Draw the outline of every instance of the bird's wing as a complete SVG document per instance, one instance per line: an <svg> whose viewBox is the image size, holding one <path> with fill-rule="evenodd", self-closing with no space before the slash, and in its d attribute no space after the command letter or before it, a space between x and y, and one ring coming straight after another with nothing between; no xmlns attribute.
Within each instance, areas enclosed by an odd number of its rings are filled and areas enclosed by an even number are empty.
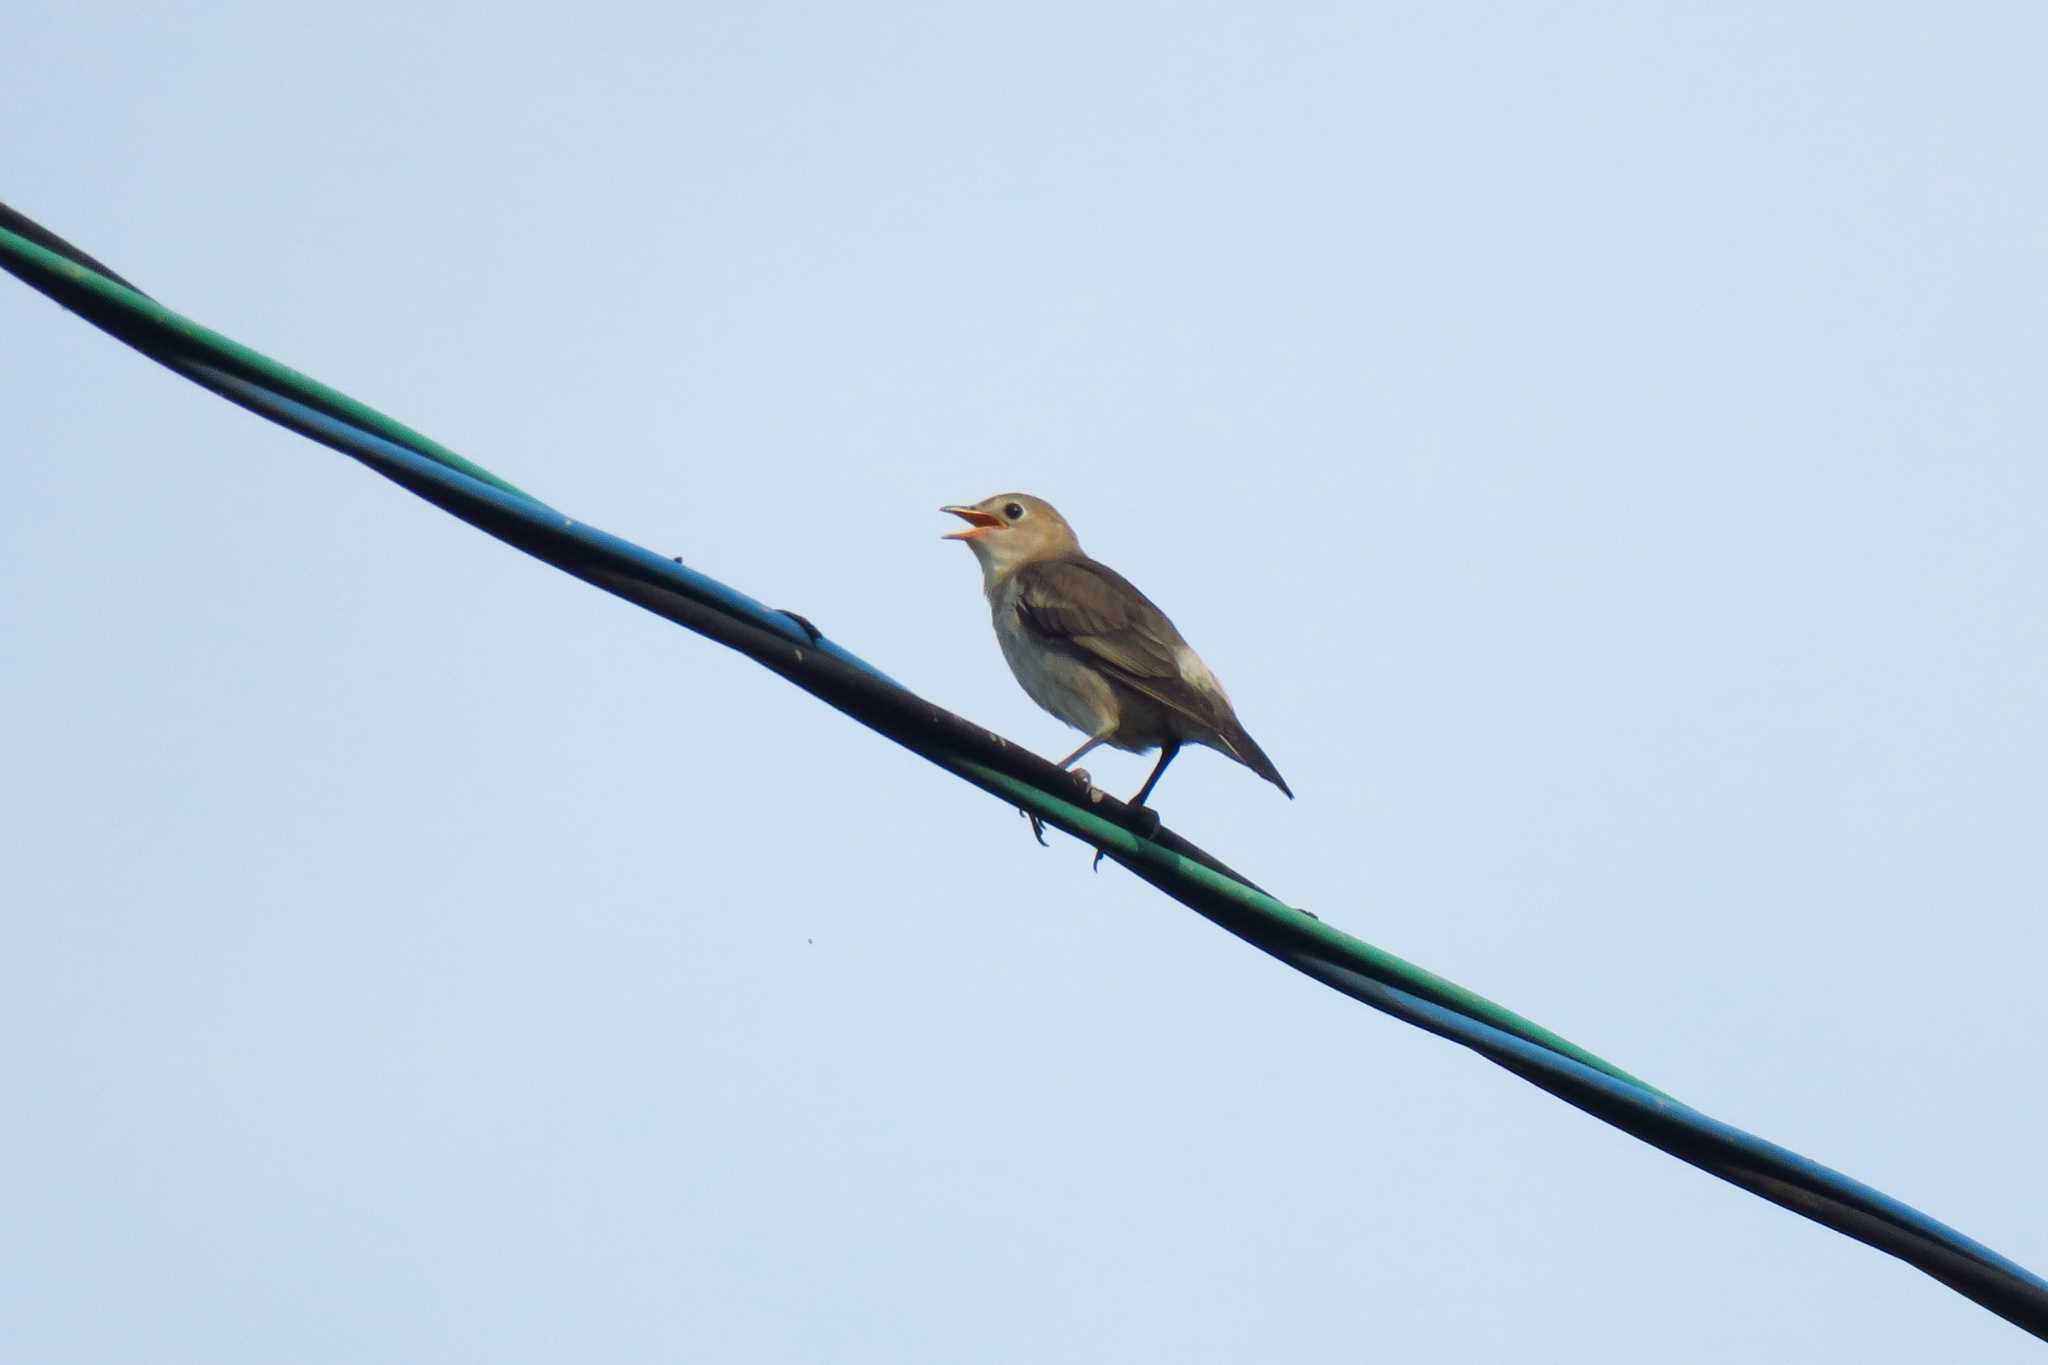
<svg viewBox="0 0 2048 1365"><path fill-rule="evenodd" d="M1187 662L1195 657L1169 619L1133 585L1111 569L1087 559L1057 559L1028 564L1015 571L1017 615L1025 629L1043 643L1067 651L1152 699L1214 730L1231 723L1229 702L1198 659L1191 670Z"/></svg>

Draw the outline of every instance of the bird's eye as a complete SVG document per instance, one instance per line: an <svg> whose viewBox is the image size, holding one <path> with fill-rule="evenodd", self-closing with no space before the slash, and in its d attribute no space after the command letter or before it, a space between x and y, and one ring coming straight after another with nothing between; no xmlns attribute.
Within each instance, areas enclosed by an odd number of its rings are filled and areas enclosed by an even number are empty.
<svg viewBox="0 0 2048 1365"><path fill-rule="evenodd" d="M1013 522L1022 518L1025 510L1020 503L1012 502L1004 507L1003 511L1006 518Z"/></svg>

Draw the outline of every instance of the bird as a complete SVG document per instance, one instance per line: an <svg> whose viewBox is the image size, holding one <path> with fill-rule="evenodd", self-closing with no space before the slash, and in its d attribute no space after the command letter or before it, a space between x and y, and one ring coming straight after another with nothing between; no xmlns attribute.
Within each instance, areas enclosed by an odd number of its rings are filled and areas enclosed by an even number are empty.
<svg viewBox="0 0 2048 1365"><path fill-rule="evenodd" d="M1280 772L1240 722L1219 680L1158 606L1119 573L1084 554L1073 528L1050 503L1029 494L1005 492L972 504L944 505L940 510L969 524L941 538L965 542L979 562L997 640L1013 674L1033 702L1088 737L1057 766L1067 770L1100 744L1135 753L1159 749L1158 761L1130 804L1142 811L1167 767L1185 744L1201 744L1225 754L1294 798ZM1083 769L1074 775L1085 785L1090 781Z"/></svg>

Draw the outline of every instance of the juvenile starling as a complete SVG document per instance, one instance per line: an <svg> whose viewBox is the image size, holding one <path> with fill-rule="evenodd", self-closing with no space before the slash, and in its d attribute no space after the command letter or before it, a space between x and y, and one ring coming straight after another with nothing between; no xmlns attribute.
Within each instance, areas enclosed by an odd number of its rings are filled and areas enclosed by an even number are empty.
<svg viewBox="0 0 2048 1365"><path fill-rule="evenodd" d="M1217 749L1293 796L1279 772L1238 720L1219 681L1161 610L1124 577L1084 554L1071 527L1051 505L1034 496L1009 492L972 505L950 505L939 509L968 521L968 528L943 537L966 542L979 562L999 644L1018 682L1037 704L1089 737L1058 765L1066 769L1102 743L1134 753L1159 748L1159 760L1130 804L1141 808L1184 743L1196 743Z"/></svg>

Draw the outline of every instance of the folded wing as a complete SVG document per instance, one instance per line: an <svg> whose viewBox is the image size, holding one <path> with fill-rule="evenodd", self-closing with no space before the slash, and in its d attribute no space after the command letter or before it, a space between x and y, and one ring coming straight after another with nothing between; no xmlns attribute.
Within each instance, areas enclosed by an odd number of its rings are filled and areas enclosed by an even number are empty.
<svg viewBox="0 0 2048 1365"><path fill-rule="evenodd" d="M1270 781L1291 798L1292 793L1274 765L1240 723L1222 687L1169 620L1142 592L1113 570L1086 558L1037 561L1015 570L1018 618L1025 629L1049 647L1065 650L1125 686L1193 722L1209 742Z"/></svg>
<svg viewBox="0 0 2048 1365"><path fill-rule="evenodd" d="M1237 728L1226 696L1198 660L1190 670L1183 663L1194 655L1166 615L1122 576L1092 560L1066 559L1032 563L1016 570L1018 616L1023 626L1044 643L1068 651L1115 680L1208 729L1224 734Z"/></svg>

